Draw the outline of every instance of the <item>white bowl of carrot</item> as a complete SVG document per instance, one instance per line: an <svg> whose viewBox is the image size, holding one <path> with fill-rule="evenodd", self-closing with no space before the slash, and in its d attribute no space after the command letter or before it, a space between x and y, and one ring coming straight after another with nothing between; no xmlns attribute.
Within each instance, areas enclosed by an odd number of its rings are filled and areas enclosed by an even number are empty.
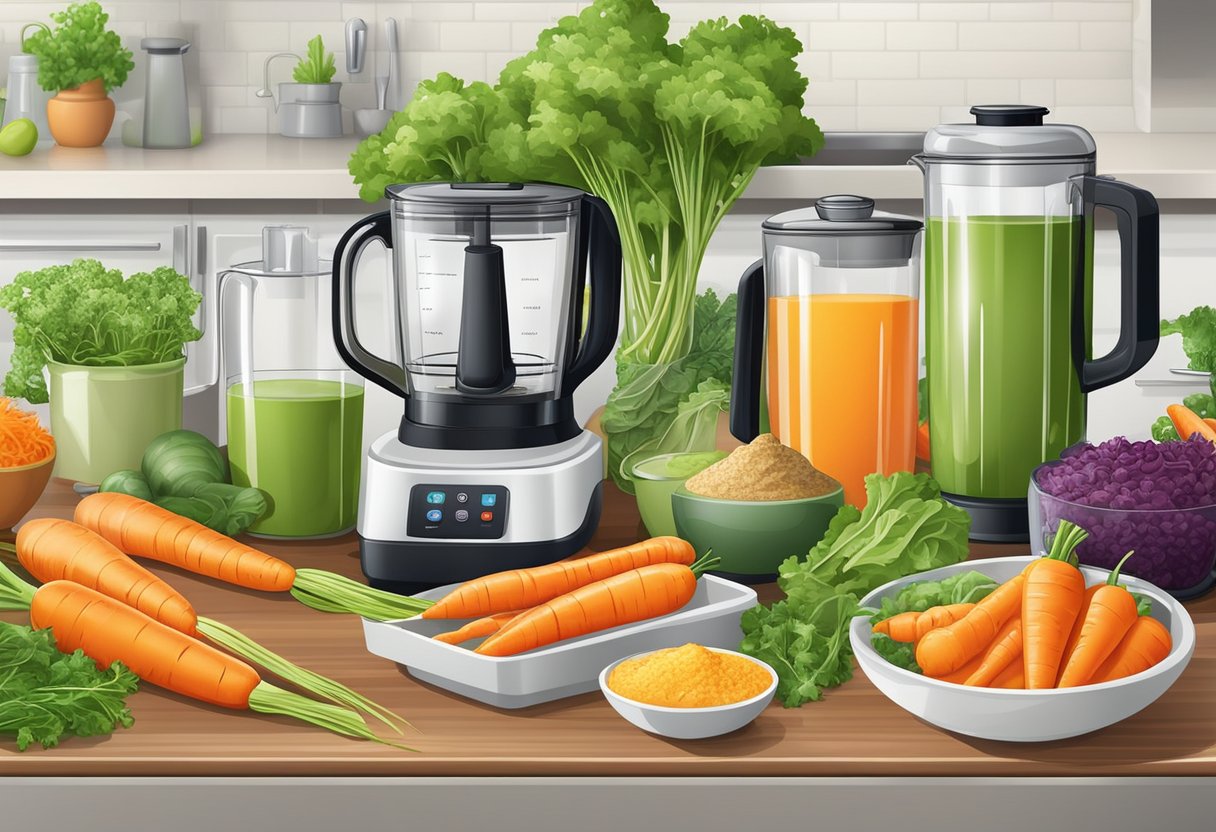
<svg viewBox="0 0 1216 832"><path fill-rule="evenodd" d="M1118 583L1151 602L1151 617L1162 624L1169 637L1169 653L1147 669L1121 678L1078 686L1032 689L970 686L917 673L887 661L871 644L872 624L866 616L855 617L850 629L850 640L859 666L874 685L895 704L935 726L972 737L1013 742L1040 742L1074 737L1110 726L1139 712L1163 695L1182 673L1193 655L1196 638L1194 623L1181 603L1153 584L1131 577L1120 577ZM979 571L1002 585L1017 578L1037 556L1023 556L968 561L902 578L880 587L861 600L862 607L878 608L884 598L893 598L910 584L926 581L940 581L962 572ZM1087 589L1108 582L1108 570L1081 566Z"/></svg>

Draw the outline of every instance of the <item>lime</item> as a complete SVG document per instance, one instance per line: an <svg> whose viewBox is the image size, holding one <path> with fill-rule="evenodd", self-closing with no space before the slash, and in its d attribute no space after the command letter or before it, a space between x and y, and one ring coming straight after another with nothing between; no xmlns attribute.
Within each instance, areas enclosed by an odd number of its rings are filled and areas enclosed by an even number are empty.
<svg viewBox="0 0 1216 832"><path fill-rule="evenodd" d="M21 118L15 120L0 130L0 152L10 156L23 156L29 154L34 148L38 140L38 131L36 126L29 118Z"/></svg>

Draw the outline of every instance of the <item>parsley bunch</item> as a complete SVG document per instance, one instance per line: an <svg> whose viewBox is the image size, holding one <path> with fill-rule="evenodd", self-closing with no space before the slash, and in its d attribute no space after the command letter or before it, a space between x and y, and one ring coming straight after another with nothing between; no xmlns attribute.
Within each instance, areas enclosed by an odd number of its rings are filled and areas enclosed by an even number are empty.
<svg viewBox="0 0 1216 832"><path fill-rule="evenodd" d="M65 736L90 736L110 734L117 724L129 728L133 723L133 717L124 700L138 687L138 677L118 661L103 671L80 650L67 654L59 652L50 629L34 630L29 627L0 622L0 733L15 734L17 749L23 751L35 742L46 748L54 747Z"/></svg>
<svg viewBox="0 0 1216 832"><path fill-rule="evenodd" d="M4 385L5 395L40 404L49 401L43 370L48 361L85 366L124 366L153 364L181 358L185 343L202 336L191 320L202 299L190 286L186 278L167 266L123 279L121 272L92 259L79 259L70 264L53 266L20 274L0 291L0 308L8 309L15 321L13 354Z"/></svg>
<svg viewBox="0 0 1216 832"><path fill-rule="evenodd" d="M298 83L305 84L326 84L331 82L336 72L335 62L333 53L326 53L321 35L317 35L307 43L307 58L300 60L293 70L293 80Z"/></svg>
<svg viewBox="0 0 1216 832"><path fill-rule="evenodd" d="M52 30L38 29L25 40L25 50L39 58L39 84L44 90L57 91L74 88L97 78L102 79L107 93L123 85L134 66L131 52L123 47L118 35L106 27L109 17L98 2L71 3L64 11L52 13L51 18L57 26Z"/></svg>

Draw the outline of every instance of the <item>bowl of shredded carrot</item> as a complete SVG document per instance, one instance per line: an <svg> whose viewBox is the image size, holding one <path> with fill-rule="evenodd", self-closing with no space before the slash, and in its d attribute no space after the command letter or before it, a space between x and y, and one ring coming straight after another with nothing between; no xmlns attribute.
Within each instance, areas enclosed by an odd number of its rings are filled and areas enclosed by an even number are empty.
<svg viewBox="0 0 1216 832"><path fill-rule="evenodd" d="M41 426L36 414L19 409L11 399L0 397L0 530L9 530L26 515L38 500L49 482L55 457L55 443L53 437Z"/></svg>
<svg viewBox="0 0 1216 832"><path fill-rule="evenodd" d="M690 643L679 647L650 651L615 662L600 673L600 687L609 703L627 721L649 732L676 739L701 739L730 733L751 723L774 698L778 680L776 672L766 663L742 653Z"/></svg>

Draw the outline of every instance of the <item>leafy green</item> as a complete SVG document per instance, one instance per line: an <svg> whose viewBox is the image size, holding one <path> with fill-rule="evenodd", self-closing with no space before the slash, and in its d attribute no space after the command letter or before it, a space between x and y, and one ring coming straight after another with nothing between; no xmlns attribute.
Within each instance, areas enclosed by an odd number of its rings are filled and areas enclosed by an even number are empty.
<svg viewBox="0 0 1216 832"><path fill-rule="evenodd" d="M331 82L336 72L335 62L333 53L326 52L321 35L317 35L307 43L307 57L299 61L293 69L293 80L298 83L305 84L326 84Z"/></svg>
<svg viewBox="0 0 1216 832"><path fill-rule="evenodd" d="M1139 593L1131 593L1137 604L1137 615L1142 616L1151 615L1152 609L1152 601L1150 597Z"/></svg>
<svg viewBox="0 0 1216 832"><path fill-rule="evenodd" d="M120 471L107 477L100 486L100 491L124 493L154 502L161 507L230 536L243 532L264 514L268 507L265 496L259 489L231 484L228 465L217 447L201 434L186 429L165 432L153 440L145 450L141 462L142 472Z"/></svg>
<svg viewBox="0 0 1216 832"><path fill-rule="evenodd" d="M852 652L848 642L848 624L853 615L869 613L857 607L858 598L887 582L907 575L959 562L967 557L969 522L966 512L941 500L939 486L926 474L897 473L886 478L876 474L865 478L867 501L864 511L847 504L837 512L822 540L804 558L790 557L779 566L778 585L787 597L768 609L757 607L744 614L742 651L771 663L781 679L779 694L788 708L817 698L822 689L850 678ZM979 588L968 580L959 579L950 584L950 591L966 598L977 593ZM826 628L824 609L836 609L835 631Z"/></svg>
<svg viewBox="0 0 1216 832"><path fill-rule="evenodd" d="M59 652L50 629L34 630L29 627L0 622L0 733L15 734L17 749L23 751L35 742L50 749L66 736L90 736L110 734L117 724L129 728L134 720L124 700L138 687L138 678L119 661L103 671L80 650L67 654Z"/></svg>
<svg viewBox="0 0 1216 832"><path fill-rule="evenodd" d="M1202 418L1216 418L1216 399L1211 395L1203 393L1195 393L1183 398L1183 404ZM1153 439L1159 442L1176 441L1180 439L1171 419L1167 416L1163 416L1156 419L1151 427L1151 434Z"/></svg>
<svg viewBox="0 0 1216 832"><path fill-rule="evenodd" d="M871 637L871 643L876 652L888 662L897 666L916 673L922 672L915 658L915 644L910 642L897 642L885 633L873 633Z"/></svg>
<svg viewBox="0 0 1216 832"><path fill-rule="evenodd" d="M1204 305L1195 308L1190 312L1172 320L1162 320L1160 326L1160 335L1181 334L1183 338L1183 348L1189 362L1188 368L1208 372L1216 372L1216 310L1210 306Z"/></svg>
<svg viewBox="0 0 1216 832"><path fill-rule="evenodd" d="M389 183L456 179L546 181L583 189L607 201L621 233L624 269L624 320L618 357L618 381L602 424L609 440L609 470L621 485L620 462L646 442L662 436L680 404L711 377L728 383L729 350L720 349L728 330L725 324L700 327L705 308L697 298L696 283L710 237L760 167L810 155L822 145L822 132L803 112L807 82L796 66L803 48L792 31L762 17L745 15L733 24L722 18L699 22L677 43L668 42L669 17L650 0L594 0L587 8L539 34L535 49L507 64L495 85L468 84L444 75L422 84L410 105L353 153L349 167L364 199L378 200Z"/></svg>
<svg viewBox="0 0 1216 832"><path fill-rule="evenodd" d="M715 448L719 414L729 410L730 389L714 377L702 382L694 392L678 404L676 414L661 436L648 438L619 463L618 468L621 475L622 488L633 494L634 485L628 475L635 463L663 454L709 452Z"/></svg>
<svg viewBox="0 0 1216 832"><path fill-rule="evenodd" d="M106 27L109 17L98 2L71 3L64 11L52 13L50 17L56 25L53 29L37 29L23 41L25 51L39 58L39 84L43 89L54 92L74 88L97 78L102 79L107 93L123 85L134 66L131 52L123 47L118 35Z"/></svg>
<svg viewBox="0 0 1216 832"><path fill-rule="evenodd" d="M191 319L202 298L182 275L167 266L126 278L116 269L107 269L95 259L77 259L72 263L19 273L10 284L0 287L0 308L8 309L14 320L14 349L4 387L6 395L41 404L49 401L43 370L48 361L87 366L121 366L153 364L182 358L185 343L202 337Z"/></svg>
<svg viewBox="0 0 1216 832"><path fill-rule="evenodd" d="M882 599L879 609L872 619L875 623L905 612L923 612L931 607L967 603L976 603L992 592L998 585L994 579L975 570L956 574L941 581L923 581L912 583L905 587L895 596Z"/></svg>

